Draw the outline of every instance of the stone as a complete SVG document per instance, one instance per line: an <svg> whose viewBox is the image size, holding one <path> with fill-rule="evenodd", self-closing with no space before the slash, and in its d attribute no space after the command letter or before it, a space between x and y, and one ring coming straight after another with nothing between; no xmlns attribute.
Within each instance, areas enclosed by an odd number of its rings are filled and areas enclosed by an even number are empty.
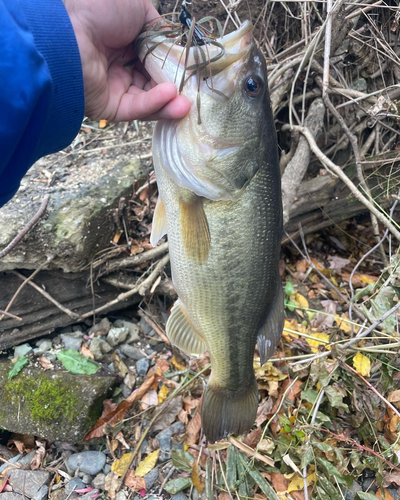
<svg viewBox="0 0 400 500"><path fill-rule="evenodd" d="M104 355L110 353L112 350L112 348L106 341L99 337L94 337L91 341L89 346L92 353L93 353L94 357L95 360L99 361L103 359Z"/></svg>
<svg viewBox="0 0 400 500"><path fill-rule="evenodd" d="M106 463L106 456L103 452L97 451L85 451L73 454L68 458L67 463L68 468L74 471L78 469L82 472L89 474L93 476L97 474L102 470Z"/></svg>
<svg viewBox="0 0 400 500"><path fill-rule="evenodd" d="M42 500L47 497L48 489L48 485L50 482L51 476L49 472L36 470L35 471L18 469L13 469L8 472L10 482L13 486L13 489L15 493L23 494L36 500Z"/></svg>
<svg viewBox="0 0 400 500"><path fill-rule="evenodd" d="M60 441L74 443L80 443L84 436L101 414L102 410L102 403L116 382L116 378L109 375L75 375L67 371L48 371L28 365L15 377L8 381L8 374L13 365L10 360L1 360L0 365L0 428L13 432L34 435L50 441Z"/></svg>
<svg viewBox="0 0 400 500"><path fill-rule="evenodd" d="M187 500L188 497L182 492L179 492L175 494L171 497L171 500Z"/></svg>
<svg viewBox="0 0 400 500"><path fill-rule="evenodd" d="M82 336L83 336L82 332L72 332L69 334L61 334L60 336L66 350L72 350L79 351L80 348L82 344ZM77 335L75 334L79 333L82 335Z"/></svg>
<svg viewBox="0 0 400 500"><path fill-rule="evenodd" d="M150 489L154 485L157 480L159 476L159 472L157 467L154 467L149 473L144 476L144 478L146 482L146 490Z"/></svg>
<svg viewBox="0 0 400 500"><path fill-rule="evenodd" d="M32 451L28 453L19 459L18 462L21 466L29 465L36 454L36 450L32 450Z"/></svg>
<svg viewBox="0 0 400 500"><path fill-rule="evenodd" d="M95 489L91 490L91 491L79 496L79 500L93 500L94 497L95 499L99 492L98 490Z"/></svg>
<svg viewBox="0 0 400 500"><path fill-rule="evenodd" d="M2 492L1 495L1 500L25 500L26 496L25 498L24 496L14 492Z"/></svg>
<svg viewBox="0 0 400 500"><path fill-rule="evenodd" d="M146 376L147 373L149 369L150 363L150 361L146 358L141 358L143 359L139 359L136 363L136 367L138 375L143 377Z"/></svg>
<svg viewBox="0 0 400 500"><path fill-rule="evenodd" d="M144 177L140 159L121 159L120 155L112 158L96 154L89 159L84 156L73 161L69 158L66 162L49 157L40 159L26 174L16 195L0 210L0 248L5 248L27 223L38 210L46 194L50 194L46 214L12 251L2 258L0 264L0 271L15 269L37 269L40 265L45 269L61 269L67 273L79 272L91 263L95 254L108 247L115 232L113 214L122 197L131 197L133 180ZM49 172L52 177L51 186L43 172Z"/></svg>
<svg viewBox="0 0 400 500"><path fill-rule="evenodd" d="M74 478L67 483L66 482L65 489L65 493L68 495L74 491L86 488L86 483L79 478Z"/></svg>
<svg viewBox="0 0 400 500"><path fill-rule="evenodd" d="M105 490L105 482L106 476L104 473L100 473L93 479L92 484L94 487L95 488L99 490Z"/></svg>
<svg viewBox="0 0 400 500"><path fill-rule="evenodd" d="M53 362L57 360L57 354L54 352L46 352L42 354L44 355L43 356L47 358L49 361Z"/></svg>
<svg viewBox="0 0 400 500"><path fill-rule="evenodd" d="M100 336L107 335L111 327L111 322L107 319L109 318L103 318L100 322L95 325L92 326L89 330L89 335L94 334L98 336Z"/></svg>
<svg viewBox="0 0 400 500"><path fill-rule="evenodd" d="M134 360L139 360L145 357L145 354L144 354L137 348L128 344L122 344L120 347L121 352L127 357Z"/></svg>
<svg viewBox="0 0 400 500"><path fill-rule="evenodd" d="M26 343L24 344L22 344L15 347L14 353L14 357L19 358L27 355L33 351L32 345L31 347L30 344Z"/></svg>
<svg viewBox="0 0 400 500"><path fill-rule="evenodd" d="M118 491L115 497L115 500L125 500L129 497L126 491L122 490L119 491Z"/></svg>
<svg viewBox="0 0 400 500"><path fill-rule="evenodd" d="M39 340L41 341L37 343L37 348L33 349L34 353L38 355L40 355L48 351L52 348L52 341L50 340Z"/></svg>
<svg viewBox="0 0 400 500"><path fill-rule="evenodd" d="M147 336L149 335L152 336L152 333L150 332L154 332L153 334L153 336L155 332L154 331L148 323L142 318L139 323L139 325L144 335Z"/></svg>
<svg viewBox="0 0 400 500"><path fill-rule="evenodd" d="M138 325L129 321L125 320L117 320L114 322L114 326L120 328L127 328L129 333L128 332L128 337L126 341L128 343L134 343L139 341L140 339L140 329Z"/></svg>
<svg viewBox="0 0 400 500"><path fill-rule="evenodd" d="M93 478L93 476L85 473L84 473L80 476L85 485L89 485L92 484Z"/></svg>
<svg viewBox="0 0 400 500"><path fill-rule="evenodd" d="M107 335L107 342L111 345L109 346L115 347L124 342L128 336L129 332L128 328L122 327L123 328L112 327L109 331Z"/></svg>

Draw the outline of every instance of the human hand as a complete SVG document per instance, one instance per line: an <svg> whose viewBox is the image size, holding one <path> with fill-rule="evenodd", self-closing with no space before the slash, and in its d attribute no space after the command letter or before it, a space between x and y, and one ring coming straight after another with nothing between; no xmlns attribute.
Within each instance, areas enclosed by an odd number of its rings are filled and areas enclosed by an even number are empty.
<svg viewBox="0 0 400 500"><path fill-rule="evenodd" d="M85 94L85 114L92 119L104 119L112 121L129 121L137 119L153 120L162 119L180 118L186 115L190 108L190 103L185 97L177 95L177 89L173 83L162 83L158 85L147 76L140 63L130 66L123 66L134 58L132 43L142 30L144 24L159 16L149 0L63 0L70 17L78 43L81 57Z"/></svg>

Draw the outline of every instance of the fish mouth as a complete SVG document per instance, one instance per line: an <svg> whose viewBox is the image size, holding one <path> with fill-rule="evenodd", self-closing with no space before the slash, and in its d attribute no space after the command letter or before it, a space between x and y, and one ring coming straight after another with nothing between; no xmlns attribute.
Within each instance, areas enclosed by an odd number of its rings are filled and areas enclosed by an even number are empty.
<svg viewBox="0 0 400 500"><path fill-rule="evenodd" d="M161 27L158 34L148 39L144 38L138 49L138 55L151 77L156 83L169 82L175 83L181 92L183 86L182 82L186 83L192 75L200 73L201 78L206 78L211 75L216 76L247 56L251 50L253 26L250 21L245 21L239 28L231 33L203 46L191 46L187 55L186 47L178 44L175 40L165 36ZM200 67L201 71L196 70Z"/></svg>

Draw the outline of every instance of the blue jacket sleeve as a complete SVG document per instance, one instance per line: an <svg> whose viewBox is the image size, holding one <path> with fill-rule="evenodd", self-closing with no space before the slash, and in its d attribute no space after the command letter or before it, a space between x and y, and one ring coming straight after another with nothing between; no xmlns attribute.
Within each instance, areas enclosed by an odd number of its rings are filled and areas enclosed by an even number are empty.
<svg viewBox="0 0 400 500"><path fill-rule="evenodd" d="M78 46L72 26L62 0L0 0L0 206L7 202L17 191L21 179L33 163L42 156L58 151L69 145L79 130L84 112L84 96L82 70Z"/></svg>

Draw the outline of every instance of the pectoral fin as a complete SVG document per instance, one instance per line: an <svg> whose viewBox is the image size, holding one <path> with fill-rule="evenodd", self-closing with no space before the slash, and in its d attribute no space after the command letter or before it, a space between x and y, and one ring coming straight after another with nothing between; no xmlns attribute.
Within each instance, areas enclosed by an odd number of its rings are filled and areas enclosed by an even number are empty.
<svg viewBox="0 0 400 500"><path fill-rule="evenodd" d="M199 264L203 264L207 259L209 254L211 241L208 223L204 210L202 198L193 194L184 199L180 199L179 203L180 213L180 224L182 237L185 250L189 258Z"/></svg>
<svg viewBox="0 0 400 500"><path fill-rule="evenodd" d="M198 355L203 353L206 348L204 341L194 329L186 313L180 300L178 299L172 308L170 317L168 319L166 326L166 333L171 342L186 353L190 355Z"/></svg>
<svg viewBox="0 0 400 500"><path fill-rule="evenodd" d="M153 217L152 228L150 239L150 243L154 246L156 246L158 242L167 232L167 222L165 209L164 204L160 196L159 195L156 205Z"/></svg>
<svg viewBox="0 0 400 500"><path fill-rule="evenodd" d="M262 365L268 361L268 360L273 354L280 340L284 324L284 304L283 291L280 278L279 281L277 294L265 323L260 329L258 335L258 349L260 354L261 364Z"/></svg>

